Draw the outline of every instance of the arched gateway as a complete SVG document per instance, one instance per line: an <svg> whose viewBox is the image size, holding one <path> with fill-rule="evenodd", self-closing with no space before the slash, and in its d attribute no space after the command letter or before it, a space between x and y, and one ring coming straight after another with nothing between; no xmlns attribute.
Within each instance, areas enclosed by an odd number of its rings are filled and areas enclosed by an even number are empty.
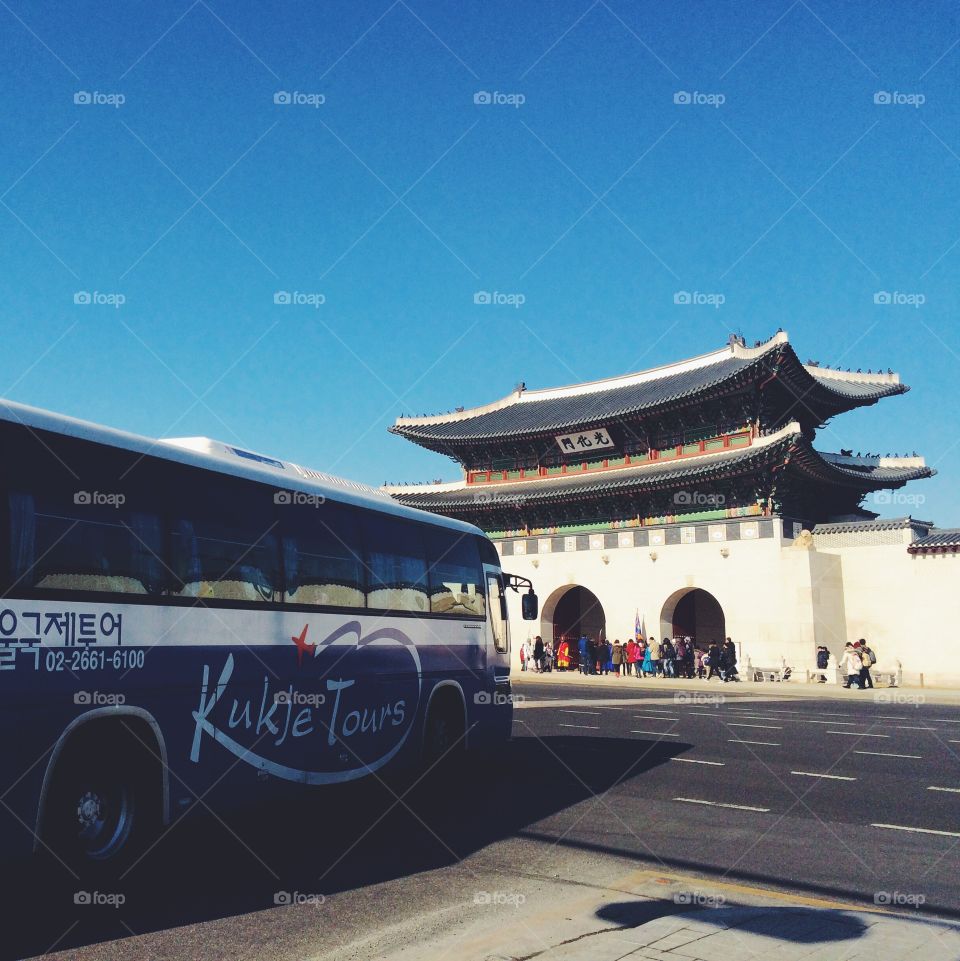
<svg viewBox="0 0 960 961"><path fill-rule="evenodd" d="M565 585L552 593L543 604L541 624L541 633L544 638L552 638L556 649L562 640L576 642L583 633L595 639L605 632L605 614L598 598L588 589L578 585Z"/></svg>
<svg viewBox="0 0 960 961"><path fill-rule="evenodd" d="M713 641L722 642L726 635L725 615L721 606L714 595L705 590L697 588L684 588L671 595L664 605L660 620L661 636L689 636L702 645Z"/></svg>

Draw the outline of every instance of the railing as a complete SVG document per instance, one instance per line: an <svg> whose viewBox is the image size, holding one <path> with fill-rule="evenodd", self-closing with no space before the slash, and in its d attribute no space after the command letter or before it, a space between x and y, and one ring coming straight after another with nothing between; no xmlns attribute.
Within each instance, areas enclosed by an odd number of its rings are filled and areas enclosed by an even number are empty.
<svg viewBox="0 0 960 961"><path fill-rule="evenodd" d="M699 456L725 450L750 447L754 438L750 427L743 430L659 449L654 449L642 454L629 454L607 457L603 459L558 465L508 469L466 471L466 484L504 483L592 473Z"/></svg>

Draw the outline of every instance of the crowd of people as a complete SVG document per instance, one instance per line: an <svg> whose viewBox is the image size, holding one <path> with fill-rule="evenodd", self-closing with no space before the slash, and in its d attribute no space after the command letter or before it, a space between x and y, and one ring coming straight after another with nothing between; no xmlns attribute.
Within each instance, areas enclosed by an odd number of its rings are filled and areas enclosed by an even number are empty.
<svg viewBox="0 0 960 961"><path fill-rule="evenodd" d="M578 670L581 674L594 675L635 676L639 678L701 678L707 680L717 677L724 682L739 681L736 647L729 636L721 643L711 641L705 645L699 645L690 637L631 639L624 643L617 639L611 644L607 639L582 635L577 643L561 639L555 650L551 641L544 642L540 636L524 642L520 650L521 669L540 673L555 670Z"/></svg>
<svg viewBox="0 0 960 961"><path fill-rule="evenodd" d="M576 670L581 674L647 677L711 679L718 676L724 682L739 681L737 649L729 636L721 643L712 640L705 646L699 645L690 637L631 639L624 644L618 639L611 643L602 637L595 639L584 634L577 643L562 639L555 649L551 641L544 642L540 636L524 641L520 651L521 669L542 672ZM878 659L864 638L854 642L847 642L839 662L845 689L870 689L874 687L871 669ZM818 681L826 682L831 653L821 644L815 652Z"/></svg>

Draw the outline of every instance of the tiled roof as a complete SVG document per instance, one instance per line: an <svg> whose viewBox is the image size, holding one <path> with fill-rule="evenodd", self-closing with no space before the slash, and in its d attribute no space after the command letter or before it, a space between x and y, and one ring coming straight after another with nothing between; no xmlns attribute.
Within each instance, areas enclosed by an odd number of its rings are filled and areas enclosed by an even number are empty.
<svg viewBox="0 0 960 961"><path fill-rule="evenodd" d="M674 488L686 482L709 483L714 479L748 473L764 465L788 460L808 475L848 487L869 490L901 485L909 480L929 476L932 472L927 467L847 469L825 460L806 441L798 424L794 422L775 434L756 440L750 448L722 451L671 461L626 467L599 472L530 479L511 483L420 485L387 490L403 504L428 510L471 508L478 510L510 504L531 504L602 495L608 492L645 491Z"/></svg>
<svg viewBox="0 0 960 961"><path fill-rule="evenodd" d="M926 530L932 527L932 523L918 520L909 516L897 518L881 518L818 524L813 529L813 535L821 535L901 530L912 528Z"/></svg>
<svg viewBox="0 0 960 961"><path fill-rule="evenodd" d="M648 371L600 381L553 389L517 392L489 405L436 416L398 418L391 431L428 446L489 441L506 437L558 433L600 424L639 413L679 405L706 391L735 388L738 380L747 381L776 372L802 402L803 407L822 409L825 416L875 401L887 395L901 393L907 389L894 374L852 374L801 364L783 332L756 348L747 348L736 342L711 354Z"/></svg>
<svg viewBox="0 0 960 961"><path fill-rule="evenodd" d="M951 529L934 529L926 536L919 538L909 545L908 549L910 553L923 553L945 551L955 552L960 548L960 529L955 528Z"/></svg>

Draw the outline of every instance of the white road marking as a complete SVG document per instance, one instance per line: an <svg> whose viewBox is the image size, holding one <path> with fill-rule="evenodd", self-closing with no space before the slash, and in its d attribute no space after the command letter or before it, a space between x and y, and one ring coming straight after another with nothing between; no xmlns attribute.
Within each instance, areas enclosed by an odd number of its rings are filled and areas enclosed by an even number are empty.
<svg viewBox="0 0 960 961"><path fill-rule="evenodd" d="M569 710L561 709L558 713L564 713L584 715L590 715L599 716L601 712L593 711L587 711Z"/></svg>
<svg viewBox="0 0 960 961"><path fill-rule="evenodd" d="M691 803L717 807L766 813L771 810L768 808L727 803L698 799L694 799L679 797L672 799L679 802Z"/></svg>
<svg viewBox="0 0 960 961"><path fill-rule="evenodd" d="M918 759L922 759L922 756L914 755L879 752L863 751L854 751L855 754L878 756L901 758Z"/></svg>
<svg viewBox="0 0 960 961"><path fill-rule="evenodd" d="M929 786L926 790L931 791L953 793L960 793L960 788L941 787L935 786Z"/></svg>
<svg viewBox="0 0 960 961"><path fill-rule="evenodd" d="M922 833L943 836L960 837L960 833L954 832L899 825L880 823L872 823L871 826L879 828L891 829L916 833Z"/></svg>
<svg viewBox="0 0 960 961"><path fill-rule="evenodd" d="M638 730L631 730L630 733L653 736L656 737L680 737L678 733L657 732Z"/></svg>
<svg viewBox="0 0 960 961"><path fill-rule="evenodd" d="M846 781L856 781L857 777L836 775L821 773L797 771L791 771L790 773L794 775L806 776L820 778L832 779Z"/></svg>
<svg viewBox="0 0 960 961"><path fill-rule="evenodd" d="M634 718L642 719L670 721L679 721L680 717L675 717L659 715L633 715Z"/></svg>
<svg viewBox="0 0 960 961"><path fill-rule="evenodd" d="M704 716L719 717L723 717L726 715L720 713L700 712L689 711L686 713L690 716Z"/></svg>
<svg viewBox="0 0 960 961"><path fill-rule="evenodd" d="M571 724L561 723L557 726L561 727L581 729L592 730L599 730L599 726L590 726Z"/></svg>
<svg viewBox="0 0 960 961"><path fill-rule="evenodd" d="M933 722L954 723L960 723L960 719L935 718L929 719Z"/></svg>
<svg viewBox="0 0 960 961"><path fill-rule="evenodd" d="M728 739L728 743L759 745L772 746L781 746L779 742L766 742L749 740L733 739Z"/></svg>
<svg viewBox="0 0 960 961"><path fill-rule="evenodd" d="M865 732L835 731L829 730L825 733L830 734L843 735L855 737L876 737L889 739L892 735L880 734L874 734Z"/></svg>
<svg viewBox="0 0 960 961"><path fill-rule="evenodd" d="M727 726L735 726L751 728L782 730L783 728L779 726L746 723L730 722Z"/></svg>
<svg viewBox="0 0 960 961"><path fill-rule="evenodd" d="M670 759L671 761L687 763L691 763L714 766L725 766L725 762L721 762L684 758L679 758L675 757Z"/></svg>
<svg viewBox="0 0 960 961"><path fill-rule="evenodd" d="M928 727L906 726L900 726L896 729L901 730L931 731L936 731L936 728Z"/></svg>

